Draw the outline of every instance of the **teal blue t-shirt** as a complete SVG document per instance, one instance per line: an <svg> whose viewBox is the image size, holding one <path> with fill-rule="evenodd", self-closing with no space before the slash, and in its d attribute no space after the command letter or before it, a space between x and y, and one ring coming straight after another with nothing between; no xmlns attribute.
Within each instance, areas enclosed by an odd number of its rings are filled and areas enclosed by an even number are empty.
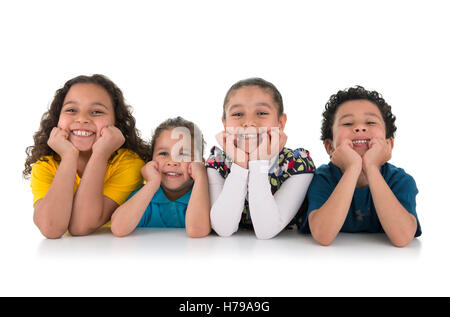
<svg viewBox="0 0 450 317"><path fill-rule="evenodd" d="M346 219L340 231L341 232L384 232L376 212L376 211L368 185L362 188L356 188L350 206ZM318 209L327 201L336 187L342 177L342 173L338 167L331 162L327 165L323 165L318 168L308 190L307 196L308 204L307 212L301 216L300 232L305 233L310 233L308 221L308 217L311 211ZM416 237L420 236L422 232L416 213L416 196L418 192L414 179L402 169L386 162L380 169L381 174L391 190L398 200L407 211L416 217L417 223Z"/></svg>
<svg viewBox="0 0 450 317"><path fill-rule="evenodd" d="M185 216L192 190L191 189L181 197L174 201L169 200L164 193L161 187L160 187L153 197L146 209L137 227L179 228L185 228ZM129 199L137 192L140 190L138 189L130 194Z"/></svg>

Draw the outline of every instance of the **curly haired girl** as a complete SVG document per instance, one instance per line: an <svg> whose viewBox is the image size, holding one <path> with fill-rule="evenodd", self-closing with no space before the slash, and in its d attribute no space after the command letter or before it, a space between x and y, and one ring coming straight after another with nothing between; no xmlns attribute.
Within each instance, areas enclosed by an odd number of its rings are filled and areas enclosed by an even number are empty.
<svg viewBox="0 0 450 317"><path fill-rule="evenodd" d="M131 113L131 108L126 104L121 90L109 79L102 75L96 74L91 76L78 76L66 82L64 86L57 91L48 111L42 117L39 129L34 136L34 145L26 149L27 156L23 177L28 178L31 174L31 187L33 195L34 221L43 235L48 238L59 238L67 231L73 235L88 235L108 222L114 210L125 201L129 194L143 184L140 169L150 157L149 145L140 138L139 132L135 127L135 120Z"/></svg>

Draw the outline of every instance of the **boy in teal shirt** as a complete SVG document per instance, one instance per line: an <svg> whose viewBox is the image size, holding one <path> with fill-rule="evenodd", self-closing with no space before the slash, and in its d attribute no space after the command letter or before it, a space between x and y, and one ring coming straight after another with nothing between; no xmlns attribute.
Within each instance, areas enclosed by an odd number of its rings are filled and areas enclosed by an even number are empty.
<svg viewBox="0 0 450 317"><path fill-rule="evenodd" d="M308 208L302 219L300 231L304 233L311 233L314 239L323 245L330 245L339 232L385 232L393 244L399 247L406 246L413 238L421 235L421 228L417 217L415 198L418 192L414 179L403 170L389 163L394 143L395 117L391 112L391 108L376 91L368 91L358 86L337 93L330 97L323 114L321 138L327 152L330 156L331 162L318 168L308 191Z"/></svg>
<svg viewBox="0 0 450 317"><path fill-rule="evenodd" d="M132 232L138 227L165 227L186 228L186 232L189 237L203 237L209 234L211 229L209 213L210 207L207 174L202 159L204 143L202 133L195 124L180 117L163 121L155 130L150 146L152 161L148 162L141 170L142 175L146 183L138 190L132 193L126 202L115 211L111 220L111 230L115 236L126 236Z"/></svg>

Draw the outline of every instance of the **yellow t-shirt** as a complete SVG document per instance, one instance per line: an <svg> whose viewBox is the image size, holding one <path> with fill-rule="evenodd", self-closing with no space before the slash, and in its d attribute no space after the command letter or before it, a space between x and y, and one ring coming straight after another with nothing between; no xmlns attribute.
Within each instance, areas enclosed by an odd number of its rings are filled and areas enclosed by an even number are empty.
<svg viewBox="0 0 450 317"><path fill-rule="evenodd" d="M143 179L140 172L145 163L136 153L128 149L120 148L116 156L108 163L105 174L103 190L103 195L111 199L120 205L124 203L132 191L140 187L143 183ZM59 162L55 161L52 156L44 156L48 161L46 162L39 160L32 167L30 183L33 196L33 207L36 202L44 197L48 191L52 183L54 177L59 166ZM75 178L74 195L81 180L77 173Z"/></svg>

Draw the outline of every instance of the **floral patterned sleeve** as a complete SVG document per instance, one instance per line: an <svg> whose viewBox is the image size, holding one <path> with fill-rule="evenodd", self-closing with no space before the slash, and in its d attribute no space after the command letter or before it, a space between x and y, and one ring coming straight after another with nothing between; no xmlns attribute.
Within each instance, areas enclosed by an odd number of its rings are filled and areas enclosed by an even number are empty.
<svg viewBox="0 0 450 317"><path fill-rule="evenodd" d="M223 151L219 148L215 146L213 146L210 152L210 156L208 158L206 162L206 167L216 169L223 178L227 177L230 171L231 164L231 160L227 157L224 151Z"/></svg>

